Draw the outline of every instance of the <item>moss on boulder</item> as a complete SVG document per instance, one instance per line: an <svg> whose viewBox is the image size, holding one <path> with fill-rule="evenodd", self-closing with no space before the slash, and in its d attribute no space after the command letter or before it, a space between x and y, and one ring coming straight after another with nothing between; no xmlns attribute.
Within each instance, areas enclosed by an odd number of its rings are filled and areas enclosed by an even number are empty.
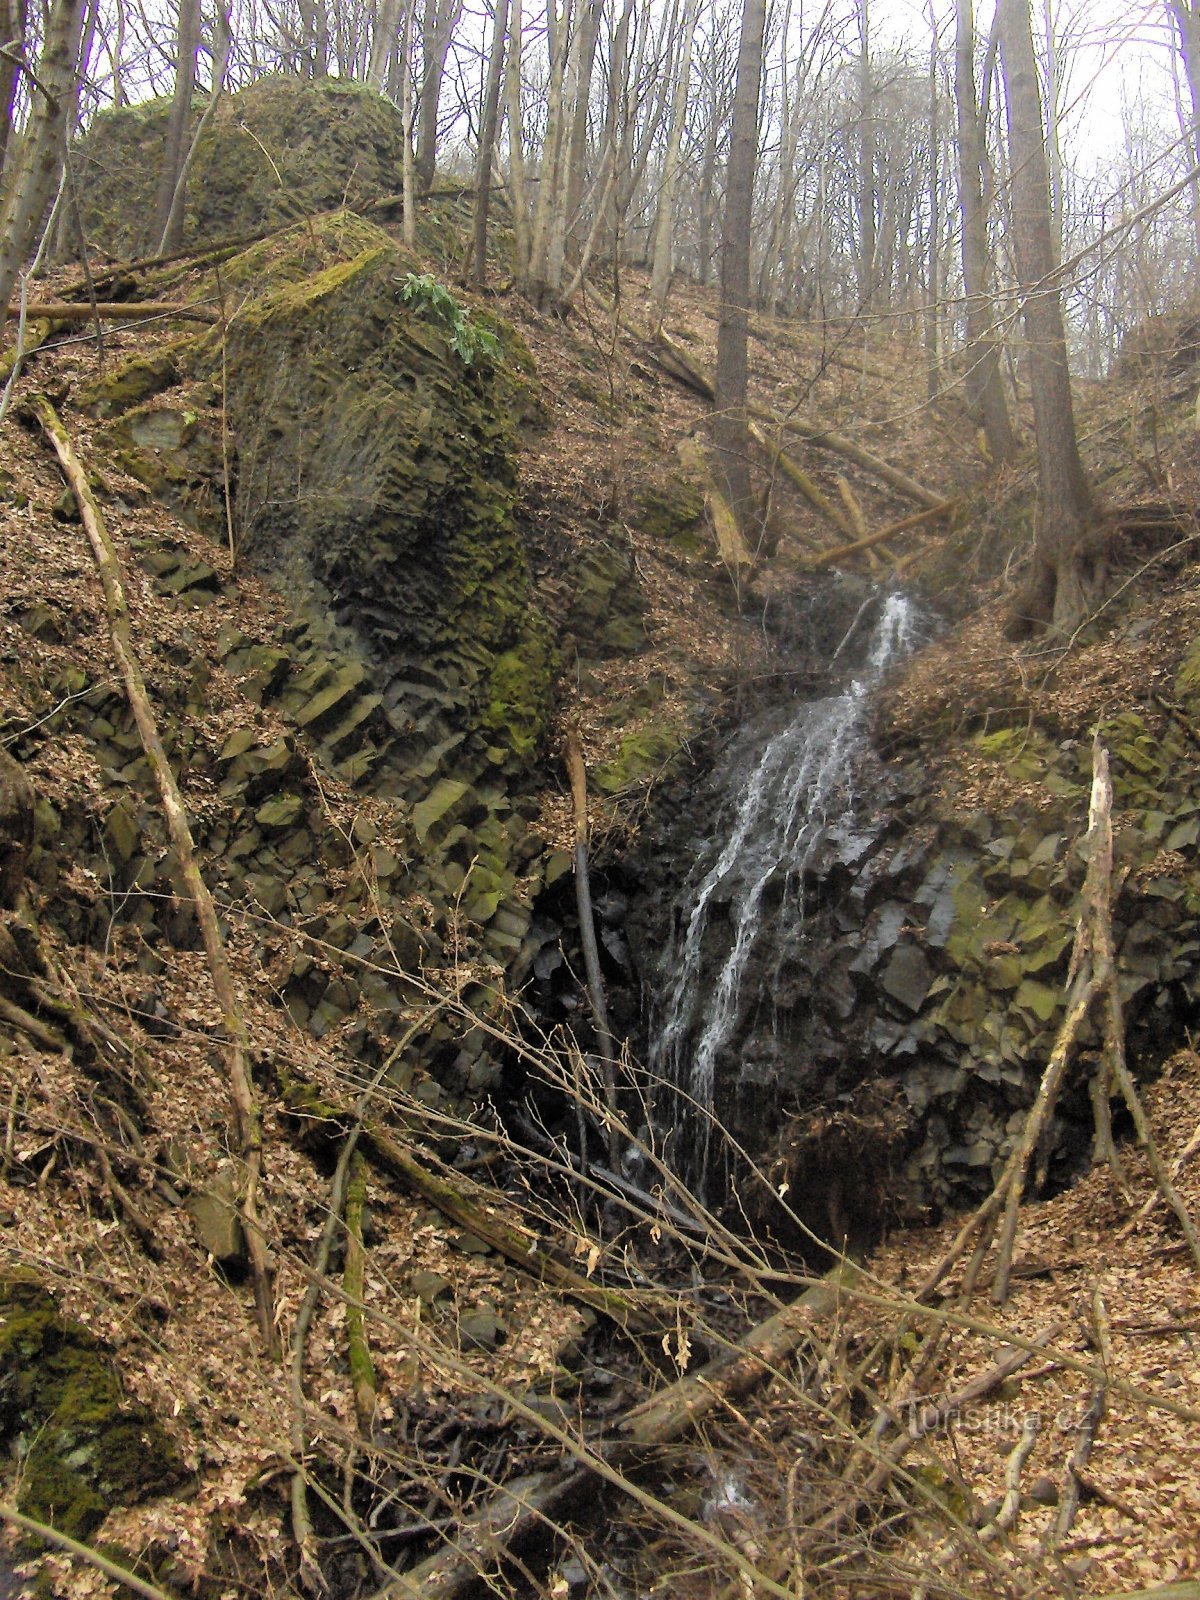
<svg viewBox="0 0 1200 1600"><path fill-rule="evenodd" d="M63 1316L52 1298L31 1274L15 1273L0 1278L0 1440L14 1446L20 1462L17 1505L26 1515L84 1540L114 1506L132 1504L178 1484L185 1475L171 1443L146 1407L129 1402L113 1364L101 1345L80 1325Z"/></svg>
<svg viewBox="0 0 1200 1600"><path fill-rule="evenodd" d="M327 78L313 83L283 76L265 79L220 101L198 145L189 177L184 233L186 243L227 238L271 229L345 205L358 206L396 192L400 188L403 141L402 115L390 101L359 84ZM101 113L77 147L75 157L84 227L91 242L117 255L133 256L155 248L149 234L171 100L163 98Z"/></svg>

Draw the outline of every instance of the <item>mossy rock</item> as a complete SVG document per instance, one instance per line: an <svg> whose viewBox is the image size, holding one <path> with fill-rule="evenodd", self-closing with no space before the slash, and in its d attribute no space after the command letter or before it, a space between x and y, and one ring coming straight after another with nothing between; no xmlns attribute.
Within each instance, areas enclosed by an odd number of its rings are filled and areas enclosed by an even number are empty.
<svg viewBox="0 0 1200 1600"><path fill-rule="evenodd" d="M360 218L343 213L292 230L228 264L228 281L254 283L258 289L230 330L225 354L231 424L239 444L237 508L243 554L301 603L323 607L403 676L406 661L423 675L432 669L456 696L467 725L485 730L520 760L532 753L546 725L552 664L544 625L533 607L527 556L514 516L517 480L517 415L527 402L530 361L519 339L495 317L488 320L503 352L497 361L481 356L469 367L453 352L437 319L403 298L412 262L388 235ZM197 365L215 367L221 353L214 338Z"/></svg>
<svg viewBox="0 0 1200 1600"><path fill-rule="evenodd" d="M662 479L642 487L636 496L634 517L638 528L651 538L675 545L688 554L701 554L707 546L702 527L705 495L700 487L680 472L674 472Z"/></svg>
<svg viewBox="0 0 1200 1600"><path fill-rule="evenodd" d="M354 82L329 79L312 82L283 76L265 79L220 101L196 149L188 184L183 238L189 244L265 231L345 205L361 206L396 192L402 184L403 130L401 114L389 100ZM118 256L136 256L155 247L149 234L171 101L163 98L101 113L76 148L74 159L85 232L92 243Z"/></svg>
<svg viewBox="0 0 1200 1600"><path fill-rule="evenodd" d="M623 739L618 754L612 761L597 767L594 773L595 784L604 794L615 795L636 788L653 778L660 776L678 760L682 747L682 738L679 729L672 724L653 723L632 732Z"/></svg>
<svg viewBox="0 0 1200 1600"><path fill-rule="evenodd" d="M62 1316L53 1299L30 1274L16 1273L0 1278L0 1441L15 1445L21 1461L17 1492L20 1511L75 1538L85 1539L114 1506L134 1504L177 1485L185 1475L173 1446L147 1407L130 1402L105 1348L80 1325Z"/></svg>

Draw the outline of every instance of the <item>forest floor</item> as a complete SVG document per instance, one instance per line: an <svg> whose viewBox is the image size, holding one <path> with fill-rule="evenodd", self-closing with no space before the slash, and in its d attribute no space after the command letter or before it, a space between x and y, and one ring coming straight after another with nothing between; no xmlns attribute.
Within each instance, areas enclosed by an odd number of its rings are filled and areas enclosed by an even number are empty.
<svg viewBox="0 0 1200 1600"><path fill-rule="evenodd" d="M67 987L108 1023L114 1059L35 1048L18 1034L0 1046L5 1124L0 1199L4 1262L36 1268L67 1314L111 1350L127 1392L160 1416L187 1488L108 1515L93 1539L138 1555L157 1582L222 1600L300 1592L286 1509L302 1412L301 1454L329 1511L317 1518L327 1569L349 1594L386 1578L356 1516L398 1501L393 1550L433 1528L453 1542L465 1502L500 1482L591 1452L596 1429L713 1355L809 1282L802 1267L763 1258L717 1218L706 1245L628 1214L603 1238L571 1185L510 1146L494 1128L440 1125L413 1096L380 1096L413 1139L506 1174L507 1194L588 1278L610 1266L674 1320L636 1349L374 1167L367 1180L371 1341L379 1400L369 1443L356 1430L345 1299L328 1293L301 1352L303 1404L257 1340L246 1287L215 1272L182 1210L161 1200L161 1165L208 1165L225 1148L228 1096L200 953L178 949L147 984L137 938L113 911L105 940L83 947L43 925L44 951ZM1141 1216L1154 1191L1139 1153L1123 1145L1127 1193L1101 1168L1055 1197L1023 1205L1010 1302L958 1301L953 1276L924 1309L911 1295L955 1232L956 1220L892 1235L863 1263L867 1281L811 1332L805 1361L780 1371L750 1399L726 1402L700 1434L653 1460L602 1508L602 1539L580 1514L547 1577L513 1590L568 1596L788 1594L1103 1595L1200 1573L1200 1277L1162 1205ZM632 536L650 623L648 650L594 671L561 700L559 719L581 725L590 765L607 758L618 735L605 708L649 675L689 702L702 684L715 699L766 661L757 628L731 607L716 557L703 575L639 535L624 487L702 426L704 406L598 316L558 326L509 300L502 301L534 351L552 421L526 448L522 490L536 576L552 608L571 547L616 514ZM841 426L972 511L892 554L933 589L953 564L959 626L917 660L889 700L887 737L911 749L953 699L974 722L1030 693L1031 661L1000 638L1005 563L1029 510L1026 467L980 491L986 465L953 395L934 410L912 394L913 347L850 330L830 334L766 324L753 349L756 394ZM0 597L0 729L28 728L45 710L28 688L31 657L46 676L73 663L110 677L105 619L83 538L37 437L8 424L0 444L3 593ZM1153 681L1171 642L1200 633L1200 596L1188 547L1166 557L1128 537L1117 563L1161 625L1079 648L1031 673L1074 721ZM278 1326L293 1329L328 1212L330 1149L319 1122L268 1094L265 1129ZM365 1085L335 1032L316 1042L273 1003L262 928L233 919L229 947L263 1074L301 1073L327 1102L350 1103ZM184 612L132 577L134 624L159 674L188 674L227 620L264 639L285 617L278 595L241 573L227 603ZM1146 465L1123 448L1130 394L1098 387L1084 397L1092 461L1117 501L1151 492L1184 508L1200 504L1192 436ZM1193 1217L1200 1217L1200 1160L1182 1161L1200 1129L1200 1057L1183 1049L1164 1063L1147 1098L1155 1131ZM779 553L753 589L759 612L842 534L783 482L771 506ZM126 1199L153 1218L153 1246L139 1236L99 1158L112 1131L102 1100L116 1081L136 1091L155 1135L126 1179ZM1050 1328L1027 1365L981 1398L956 1406L854 1505L886 1439L902 1439L916 1398L935 1405ZM94 807L103 782L91 754L67 737L48 740L28 776L58 809ZM22 1592L12 1572L59 1596L117 1595L118 1585L69 1556L12 1548L0 1592ZM912 509L868 474L813 450L803 459L835 500L840 476L871 527ZM143 496L115 495L117 547L163 533L216 564L222 555ZM667 323L698 363L711 365L716 327L712 294L681 285ZM87 345L40 357L23 384L63 393L91 369ZM1015 1444L1038 1421L1012 1528L991 1532ZM1089 1404L1098 1418L1071 1528L1054 1533ZM972 772L945 762L935 773L951 802L998 808L1012 795L972 789ZM569 796L548 771L541 812L550 838L569 837ZM237 708L214 673L204 739L222 743ZM48 602L71 623L67 637L31 638L26 620ZM106 891L66 863L66 891L86 907ZM327 804L352 829L356 797L330 786ZM648 326L643 285L624 285L625 311ZM616 805L602 825L629 830L640 810ZM145 331L114 336L109 351L153 340ZM454 1003L453 982L411 1009ZM24 1469L24 1457L6 1466L6 1500ZM89 422L70 414L86 453ZM863 570L890 580L887 558Z"/></svg>

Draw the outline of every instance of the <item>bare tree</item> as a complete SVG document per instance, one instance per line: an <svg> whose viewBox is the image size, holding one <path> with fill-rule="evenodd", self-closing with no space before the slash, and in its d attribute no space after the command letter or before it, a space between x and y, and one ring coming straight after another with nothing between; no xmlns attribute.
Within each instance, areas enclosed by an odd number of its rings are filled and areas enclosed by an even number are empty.
<svg viewBox="0 0 1200 1600"><path fill-rule="evenodd" d="M746 410L748 371L747 351L753 197L757 161L758 121L766 14L765 0L743 0L721 251L721 302L716 361L713 430L722 489L735 516L742 522L749 513L751 496Z"/></svg>
<svg viewBox="0 0 1200 1600"><path fill-rule="evenodd" d="M462 12L462 0L426 0L421 31L422 65L416 152L416 179L425 192L432 186L435 177L440 103L447 58L454 31Z"/></svg>
<svg viewBox="0 0 1200 1600"><path fill-rule="evenodd" d="M43 221L60 170L66 136L78 92L79 57L84 0L55 0L46 14L44 42L36 72L31 74L31 107L26 128L18 141L10 142L0 187L0 308L7 308L16 278Z"/></svg>
<svg viewBox="0 0 1200 1600"><path fill-rule="evenodd" d="M496 139L508 17L508 0L497 0L494 13L493 30L484 95L476 170L476 194L473 237L473 279L478 288L486 286L487 269L486 258Z"/></svg>
<svg viewBox="0 0 1200 1600"><path fill-rule="evenodd" d="M1096 540L1091 494L1078 449L1064 326L1056 274L1057 255L1053 235L1049 178L1028 0L998 0L997 12L1007 108L1011 178L1013 248L1022 296L1029 379L1034 412L1040 491L1032 574L1017 602L1013 630L1050 624L1059 634L1071 631L1086 613L1092 592L1103 575L1103 550Z"/></svg>
<svg viewBox="0 0 1200 1600"><path fill-rule="evenodd" d="M983 174L986 161L983 125L976 93L974 66L975 35L972 0L956 0L955 82L963 286L966 300L967 360L966 389L969 403L982 422L989 453L997 465L1011 459L1017 448L1004 390L990 285L990 254L984 198Z"/></svg>

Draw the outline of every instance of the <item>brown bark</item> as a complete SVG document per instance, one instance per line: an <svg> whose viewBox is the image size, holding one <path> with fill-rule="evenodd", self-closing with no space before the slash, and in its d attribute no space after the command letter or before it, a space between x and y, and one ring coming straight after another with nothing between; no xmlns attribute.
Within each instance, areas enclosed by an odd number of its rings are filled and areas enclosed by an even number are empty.
<svg viewBox="0 0 1200 1600"><path fill-rule="evenodd" d="M269 1353L277 1357L278 1344L267 1250L257 1211L263 1148L261 1117L249 1067L249 1036L234 983L212 896L199 869L184 803L156 724L134 643L121 568L104 520L66 430L48 400L38 395L32 402L33 409L59 461L64 477L74 494L104 592L113 650L143 747L157 785L171 842L199 925L225 1033L229 1082L242 1175L239 1211L246 1236L260 1330Z"/></svg>
<svg viewBox="0 0 1200 1600"><path fill-rule="evenodd" d="M76 101L83 8L83 0L57 0L48 15L44 45L31 89L32 109L21 142L8 151L0 189L0 305L7 308L20 267L30 254L57 182L65 140Z"/></svg>
<svg viewBox="0 0 1200 1600"><path fill-rule="evenodd" d="M722 492L739 524L744 524L751 511L750 461L746 414L753 195L757 162L758 120L766 10L765 0L743 0L742 16L721 251L721 302L714 387L713 436L717 450L718 474Z"/></svg>
<svg viewBox="0 0 1200 1600"><path fill-rule="evenodd" d="M182 180L188 130L196 84L197 59L201 30L200 0L179 0L176 45L175 85L163 151L163 162L155 204L154 237L160 254L178 249L182 243L183 207L175 207L175 196Z"/></svg>
<svg viewBox="0 0 1200 1600"><path fill-rule="evenodd" d="M205 323L215 323L220 320L219 312L198 306L184 306L174 302L97 302L93 304L77 302L56 301L31 303L26 308L26 315L31 319L49 319L62 322L91 320L98 316L105 320L135 321L139 318L171 317ZM18 316L19 306L14 303L8 307L8 316Z"/></svg>
<svg viewBox="0 0 1200 1600"><path fill-rule="evenodd" d="M968 403L982 421L989 453L997 466L1014 456L1016 445L1005 395L990 290L990 262L983 178L986 151L975 83L973 0L957 0L955 67L962 266L966 308L968 368L965 381Z"/></svg>
<svg viewBox="0 0 1200 1600"><path fill-rule="evenodd" d="M1103 545L1093 537L1093 503L1078 448L1064 326L1056 274L1057 255L1053 239L1049 178L1028 0L998 0L997 15L1007 105L1014 256L1022 297L1029 380L1034 413L1039 479L1039 506L1032 575L1015 605L1014 629L1051 625L1058 634L1069 635L1086 613L1089 601L1103 577Z"/></svg>
<svg viewBox="0 0 1200 1600"><path fill-rule="evenodd" d="M492 181L508 18L509 0L496 0L494 21L483 107L476 170L476 190L473 239L473 281L480 290L487 285L487 251Z"/></svg>

